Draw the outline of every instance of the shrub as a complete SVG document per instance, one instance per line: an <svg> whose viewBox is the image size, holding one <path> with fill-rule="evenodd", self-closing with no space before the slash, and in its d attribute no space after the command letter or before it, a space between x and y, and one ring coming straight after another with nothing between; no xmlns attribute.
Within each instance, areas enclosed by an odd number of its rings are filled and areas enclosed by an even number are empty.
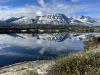
<svg viewBox="0 0 100 75"><path fill-rule="evenodd" d="M72 54L68 55L70 56L61 57L58 59L57 60L55 65L48 71L48 75L100 75L100 51L86 51L88 52L83 52Z"/></svg>

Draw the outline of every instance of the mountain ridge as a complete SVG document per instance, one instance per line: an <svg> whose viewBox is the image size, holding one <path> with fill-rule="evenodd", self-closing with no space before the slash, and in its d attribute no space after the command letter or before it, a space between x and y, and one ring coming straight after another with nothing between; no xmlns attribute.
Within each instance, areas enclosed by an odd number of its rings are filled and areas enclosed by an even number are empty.
<svg viewBox="0 0 100 75"><path fill-rule="evenodd" d="M96 19L92 18L89 16L77 16L67 17L66 15L62 14L45 14L47 15L39 16L34 17L36 18L32 17L23 16L19 17L12 17L5 20L0 20L0 24L8 24L6 23L10 24L8 23L13 24L19 24L17 25L26 24L24 25L33 24L45 24L60 25L76 25L91 26L100 26L100 21Z"/></svg>

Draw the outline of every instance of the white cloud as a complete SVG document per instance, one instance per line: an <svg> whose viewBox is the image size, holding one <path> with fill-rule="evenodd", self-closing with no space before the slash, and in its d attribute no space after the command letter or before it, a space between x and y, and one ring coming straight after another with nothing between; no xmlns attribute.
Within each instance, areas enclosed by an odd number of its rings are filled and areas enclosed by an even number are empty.
<svg viewBox="0 0 100 75"><path fill-rule="evenodd" d="M77 2L81 1L79 0L71 0L72 4L67 4L63 2L59 2L59 0L54 1L56 0L51 0L51 2L45 2L45 0L38 0L38 3L42 6L39 8L42 8L41 12L42 11L44 13L61 13L65 14L69 16L72 16L76 13L84 9L85 9L86 6L79 4L77 5L76 1ZM73 3L74 3L74 4L73 5Z"/></svg>
<svg viewBox="0 0 100 75"><path fill-rule="evenodd" d="M73 5L69 4L65 4L61 2L57 1L59 2L56 2L53 0L52 1L51 3L45 2L45 0L38 0L38 2L41 6L40 7L38 6L32 5L28 5L20 7L16 7L14 8L6 6L0 6L0 19L6 19L12 17L28 16L41 15L47 13L63 13L67 15L69 15L74 14L74 13L79 11L80 10L84 8L82 5L74 5L76 4ZM74 2L79 0L72 0ZM5 1L7 0L3 0Z"/></svg>
<svg viewBox="0 0 100 75"><path fill-rule="evenodd" d="M43 0L38 0L38 2L43 8L45 5L45 1Z"/></svg>
<svg viewBox="0 0 100 75"><path fill-rule="evenodd" d="M11 17L15 17L26 16L34 16L40 14L42 14L42 11L41 13L40 8L34 6L28 5L30 6L26 5L28 6L20 7L13 8L5 6L0 6L0 19L6 19Z"/></svg>
<svg viewBox="0 0 100 75"><path fill-rule="evenodd" d="M36 15L43 15L43 12L41 10L37 10Z"/></svg>

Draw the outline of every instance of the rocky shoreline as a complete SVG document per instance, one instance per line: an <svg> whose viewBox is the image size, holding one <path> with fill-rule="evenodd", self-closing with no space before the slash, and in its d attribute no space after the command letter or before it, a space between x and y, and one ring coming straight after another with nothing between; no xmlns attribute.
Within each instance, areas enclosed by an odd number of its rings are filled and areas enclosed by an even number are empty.
<svg viewBox="0 0 100 75"><path fill-rule="evenodd" d="M49 66L50 68L50 65L54 64L54 61L49 60L51 61L47 60L40 60L42 61L39 60L37 61L28 61L15 64L3 67L0 68L0 75L33 75L34 70L38 75L40 74L44 74L42 75L46 74L46 71Z"/></svg>

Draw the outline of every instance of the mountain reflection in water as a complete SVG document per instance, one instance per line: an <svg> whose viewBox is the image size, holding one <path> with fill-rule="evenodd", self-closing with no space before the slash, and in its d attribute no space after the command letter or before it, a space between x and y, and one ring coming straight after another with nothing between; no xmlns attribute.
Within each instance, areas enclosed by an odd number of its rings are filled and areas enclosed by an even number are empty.
<svg viewBox="0 0 100 75"><path fill-rule="evenodd" d="M74 34L62 33L55 33L51 34L13 34L9 35L5 34L0 35L0 41L1 39L0 44L0 66L8 65L14 63L18 62L31 60L44 59L49 59L47 58L52 57L62 54L67 54L70 50L77 51L82 50L84 47L83 40L78 39L80 38L76 38L72 35Z"/></svg>

